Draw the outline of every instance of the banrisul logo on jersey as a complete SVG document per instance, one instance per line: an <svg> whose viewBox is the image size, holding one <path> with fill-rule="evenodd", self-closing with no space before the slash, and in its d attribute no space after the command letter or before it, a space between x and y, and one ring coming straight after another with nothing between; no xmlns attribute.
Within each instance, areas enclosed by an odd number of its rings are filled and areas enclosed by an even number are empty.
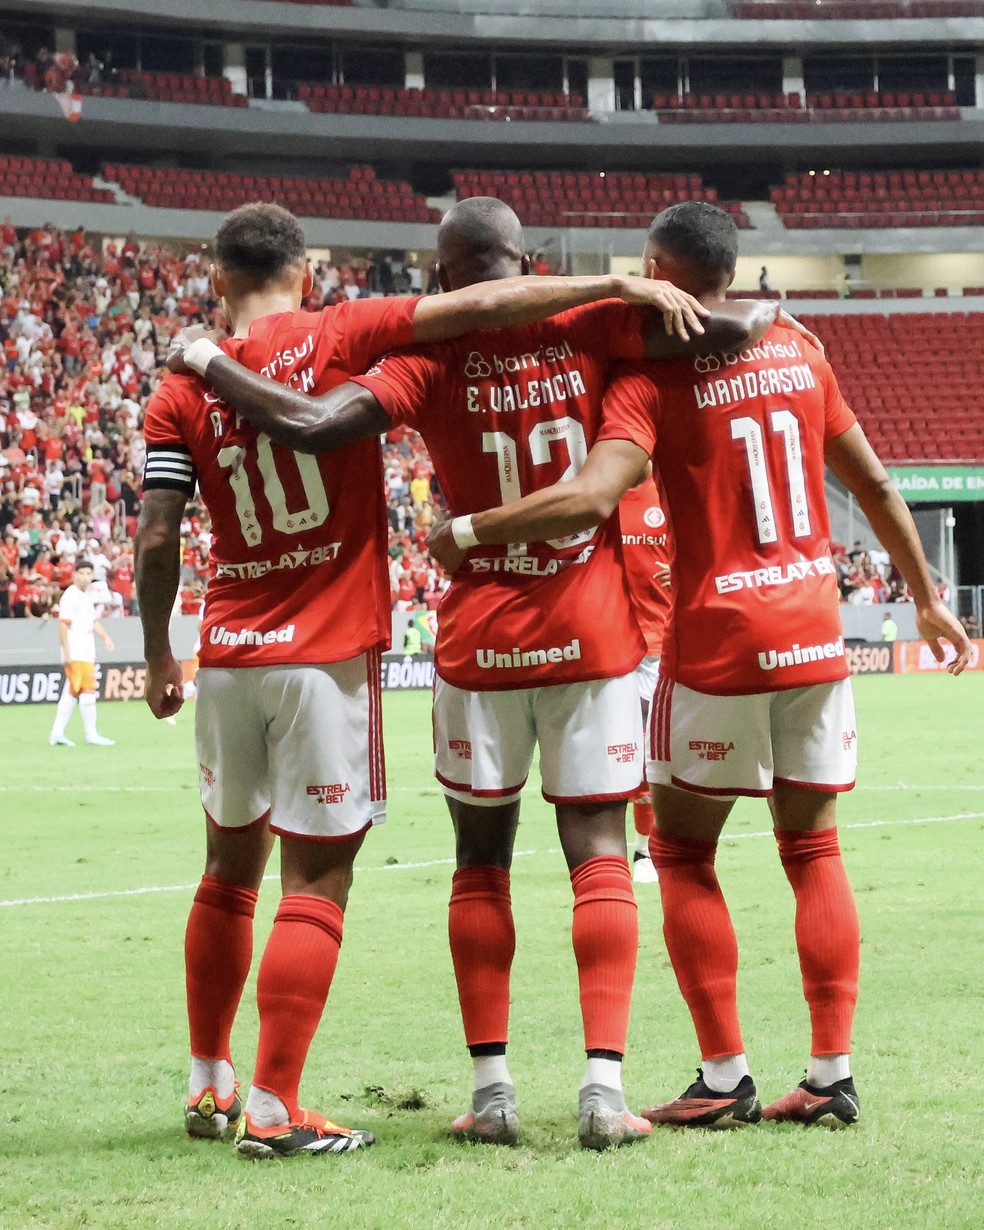
<svg viewBox="0 0 984 1230"><path fill-rule="evenodd" d="M491 367L482 354L477 351L471 351L464 367L464 374L467 379L472 380L486 379L492 375Z"/></svg>

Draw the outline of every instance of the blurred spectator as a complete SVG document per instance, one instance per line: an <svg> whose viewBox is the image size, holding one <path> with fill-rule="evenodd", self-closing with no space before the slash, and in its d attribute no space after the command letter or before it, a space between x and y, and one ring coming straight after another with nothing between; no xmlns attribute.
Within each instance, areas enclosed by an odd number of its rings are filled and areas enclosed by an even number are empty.
<svg viewBox="0 0 984 1230"><path fill-rule="evenodd" d="M420 654L422 650L422 639L420 631L414 623L410 623L405 632L403 640L403 654L411 656L416 656Z"/></svg>

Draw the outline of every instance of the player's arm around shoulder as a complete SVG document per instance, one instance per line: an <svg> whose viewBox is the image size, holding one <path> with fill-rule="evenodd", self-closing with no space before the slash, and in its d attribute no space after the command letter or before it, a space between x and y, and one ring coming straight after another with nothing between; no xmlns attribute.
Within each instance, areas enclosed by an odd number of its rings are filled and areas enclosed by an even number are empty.
<svg viewBox="0 0 984 1230"><path fill-rule="evenodd" d="M952 675L960 675L970 660L971 646L965 629L941 600L932 579L911 513L857 423L825 441L825 462L834 474L854 496L883 547L887 550L911 589L916 606L916 626L938 662L945 662L946 656L941 640L949 641L956 654L946 665Z"/></svg>
<svg viewBox="0 0 984 1230"><path fill-rule="evenodd" d="M663 326L667 333L674 332L683 339L703 331L701 320L708 312L697 299L668 282L631 276L603 275L595 277L538 277L520 276L479 283L440 295L418 299L413 316L414 342L428 342L446 340L480 329L507 328L543 319L568 310L605 300L620 300L624 303L653 308L662 315Z"/></svg>
<svg viewBox="0 0 984 1230"><path fill-rule="evenodd" d="M247 368L205 337L190 335L194 340L183 348L176 346L168 356L168 366L172 373L188 370L197 372L221 399L274 441L303 454L332 451L355 441L372 437L387 429L389 420L373 395L363 388L347 381L318 396L310 396L287 384L280 383Z"/></svg>
<svg viewBox="0 0 984 1230"><path fill-rule="evenodd" d="M651 327L645 336L645 354L648 359L663 361L689 356L723 352L738 353L760 342L777 320L779 305L774 301L746 300L734 300L714 303L704 308L710 313L702 319L703 330L688 339Z"/></svg>
<svg viewBox="0 0 984 1230"><path fill-rule="evenodd" d="M515 502L471 515L435 522L427 541L428 550L449 573L460 567L469 548L480 545L549 540L598 526L611 516L625 491L640 478L649 459L647 453L631 440L614 439L596 444L589 453L583 469L573 478L533 493Z"/></svg>

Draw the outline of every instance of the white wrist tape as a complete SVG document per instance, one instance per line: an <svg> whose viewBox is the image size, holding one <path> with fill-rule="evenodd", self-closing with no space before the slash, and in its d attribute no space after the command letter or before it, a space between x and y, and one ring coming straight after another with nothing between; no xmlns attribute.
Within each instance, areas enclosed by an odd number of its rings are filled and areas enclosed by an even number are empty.
<svg viewBox="0 0 984 1230"><path fill-rule="evenodd" d="M215 357L225 353L214 342L207 338L198 338L185 349L182 356L185 365L203 377L210 361Z"/></svg>
<svg viewBox="0 0 984 1230"><path fill-rule="evenodd" d="M454 517L451 523L451 531L455 544L461 549L467 549L479 545L479 541L472 528L472 515Z"/></svg>

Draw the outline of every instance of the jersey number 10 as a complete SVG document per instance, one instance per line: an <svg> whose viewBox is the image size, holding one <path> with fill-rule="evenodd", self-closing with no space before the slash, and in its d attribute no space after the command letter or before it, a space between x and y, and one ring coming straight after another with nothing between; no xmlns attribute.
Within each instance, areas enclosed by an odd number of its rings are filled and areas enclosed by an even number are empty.
<svg viewBox="0 0 984 1230"><path fill-rule="evenodd" d="M277 468L276 460L269 437L259 434L256 443L256 462L262 481L262 494L271 508L273 529L281 533L290 534L308 531L322 524L329 516L329 502L316 456L286 450L295 461L302 485L307 507L295 510L288 510L283 482ZM245 463L247 451L242 445L229 445L218 451L217 459L220 466L228 469L242 535L249 546L255 546L262 542L263 530L257 514L255 497L250 487L249 472Z"/></svg>

